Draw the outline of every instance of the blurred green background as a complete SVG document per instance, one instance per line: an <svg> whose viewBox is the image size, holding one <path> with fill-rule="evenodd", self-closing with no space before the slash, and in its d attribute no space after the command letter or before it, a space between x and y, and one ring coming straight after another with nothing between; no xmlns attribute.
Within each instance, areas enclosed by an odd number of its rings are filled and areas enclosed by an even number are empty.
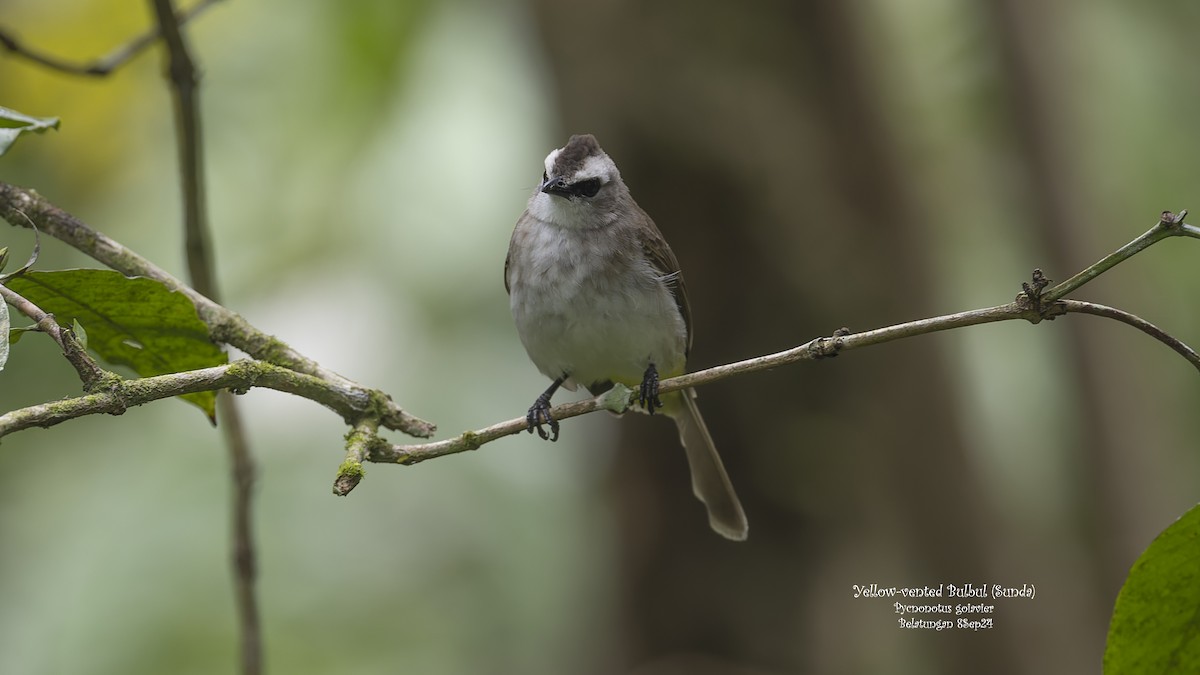
<svg viewBox="0 0 1200 675"><path fill-rule="evenodd" d="M1035 266L1060 281L1149 228L1163 209L1199 208L1200 74L1186 48L1200 24L1195 3L870 1L813 3L452 1L222 2L186 28L201 69L211 218L220 283L228 305L331 369L389 392L411 412L438 423L443 436L520 415L545 385L516 339L500 277L507 241L547 153L574 132L594 132L674 247L688 279L696 325L693 369L791 347L845 325L855 330L1011 300ZM709 533L670 425L658 419L593 416L568 422L556 446L523 434L472 453L408 468L369 465L366 481L345 500L329 495L346 431L336 416L307 401L257 389L242 398L260 468L256 514L267 666L272 673L1096 673L1112 603L1137 553L1197 499L1197 375L1171 351L1122 325L1074 315L1035 328L1014 322L929 336L723 382L702 389L700 403L751 518L750 541L733 545ZM230 673L237 647L228 558L228 467L219 436L190 405L166 401L111 418L90 418L4 438L0 456L0 673ZM157 49L105 80L70 77L0 55L0 105L62 120L61 131L21 140L0 162L0 179L30 188L177 274L184 274L171 106ZM1200 252L1190 240L1167 240L1084 288L1078 297L1126 308L1193 344L1200 342ZM0 22L30 45L80 60L102 55L152 23L146 2L0 0ZM1036 583L1037 599L999 601L990 631L902 631L888 601L853 599L852 584L911 585ZM48 340L31 335L17 344L0 380L2 411L77 393L79 383ZM40 270L91 264L54 241L44 242ZM6 228L0 238L21 259L33 240L26 229Z"/></svg>

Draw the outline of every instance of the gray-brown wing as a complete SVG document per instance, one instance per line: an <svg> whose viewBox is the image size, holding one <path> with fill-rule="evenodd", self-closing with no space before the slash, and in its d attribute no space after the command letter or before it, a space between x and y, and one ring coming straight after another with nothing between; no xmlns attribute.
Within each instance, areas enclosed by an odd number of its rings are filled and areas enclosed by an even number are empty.
<svg viewBox="0 0 1200 675"><path fill-rule="evenodd" d="M528 215L523 213L521 217L518 221L510 240L504 266L504 286L507 294L511 294L508 274L512 261L514 249L517 247L519 238L521 238L521 226L522 222Z"/></svg>
<svg viewBox="0 0 1200 675"><path fill-rule="evenodd" d="M506 256L504 267L504 286L507 294L511 294L508 278L508 272L511 259L511 247L510 250Z"/></svg>
<svg viewBox="0 0 1200 675"><path fill-rule="evenodd" d="M652 219L639 209L640 213L648 227L638 229L644 254L652 266L664 276L671 275L671 281L668 285L684 321L687 333L686 350L685 355L689 352L692 344L692 324L690 308L683 276L676 257Z"/></svg>

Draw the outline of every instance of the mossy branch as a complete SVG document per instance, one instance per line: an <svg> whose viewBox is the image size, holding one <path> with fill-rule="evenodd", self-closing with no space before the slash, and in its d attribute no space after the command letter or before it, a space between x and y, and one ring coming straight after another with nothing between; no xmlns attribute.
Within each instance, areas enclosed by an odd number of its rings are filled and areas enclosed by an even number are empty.
<svg viewBox="0 0 1200 675"><path fill-rule="evenodd" d="M435 425L412 415L400 408L382 391L363 387L307 358L279 339L259 330L235 312L209 299L158 266L47 201L35 191L0 182L0 216L14 226L26 226L26 217L42 232L66 243L103 264L128 276L141 276L154 279L190 298L196 306L199 317L205 322L214 341L235 347L256 359L318 378L342 389L361 393L360 406L379 405L379 422L384 427L418 437L430 437L436 429Z"/></svg>
<svg viewBox="0 0 1200 675"><path fill-rule="evenodd" d="M338 414L350 425L362 424L361 420L378 418L373 406L374 398L369 391L358 385L347 386L261 361L242 359L221 366L135 379L126 379L114 375L88 394L23 408L0 415L0 437L32 427L49 427L68 420L92 414L121 415L130 407L185 394L228 389L236 394L242 394L254 387L262 387L296 395L319 403Z"/></svg>

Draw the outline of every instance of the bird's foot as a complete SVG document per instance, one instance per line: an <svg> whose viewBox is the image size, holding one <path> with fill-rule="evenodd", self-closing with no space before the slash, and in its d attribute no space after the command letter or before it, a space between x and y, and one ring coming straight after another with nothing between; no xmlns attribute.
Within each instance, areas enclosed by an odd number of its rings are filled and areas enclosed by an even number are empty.
<svg viewBox="0 0 1200 675"><path fill-rule="evenodd" d="M528 432L533 433L535 429L540 437L544 440L557 441L559 434L560 426L558 421L551 415L549 397L543 396L538 397L534 404L529 408L526 418ZM544 424L549 426L549 432L542 428Z"/></svg>
<svg viewBox="0 0 1200 675"><path fill-rule="evenodd" d="M526 420L528 433L533 433L535 429L542 439L554 442L558 440L560 427L559 422L552 416L550 402L553 395L564 379L560 378L555 380L553 384L535 400L534 404L528 409ZM547 425L551 431L543 430L543 425Z"/></svg>
<svg viewBox="0 0 1200 675"><path fill-rule="evenodd" d="M655 366L652 362L644 373L642 382L639 389L638 398L639 404L646 410L648 414L653 415L656 408L660 409L664 406L659 397L659 376Z"/></svg>

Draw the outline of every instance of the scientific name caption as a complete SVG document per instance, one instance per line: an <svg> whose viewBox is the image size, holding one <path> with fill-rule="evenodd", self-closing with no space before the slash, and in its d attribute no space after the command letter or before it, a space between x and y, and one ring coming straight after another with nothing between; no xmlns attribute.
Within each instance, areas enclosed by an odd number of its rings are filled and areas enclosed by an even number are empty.
<svg viewBox="0 0 1200 675"><path fill-rule="evenodd" d="M1018 586L980 583L942 584L910 587L887 586L872 583L863 585L852 584L852 598L880 599L889 601L889 608L897 617L899 628L910 630L967 630L976 631L992 629L995 625L996 601L1009 600L1031 600L1036 597L1036 585L1027 583Z"/></svg>

